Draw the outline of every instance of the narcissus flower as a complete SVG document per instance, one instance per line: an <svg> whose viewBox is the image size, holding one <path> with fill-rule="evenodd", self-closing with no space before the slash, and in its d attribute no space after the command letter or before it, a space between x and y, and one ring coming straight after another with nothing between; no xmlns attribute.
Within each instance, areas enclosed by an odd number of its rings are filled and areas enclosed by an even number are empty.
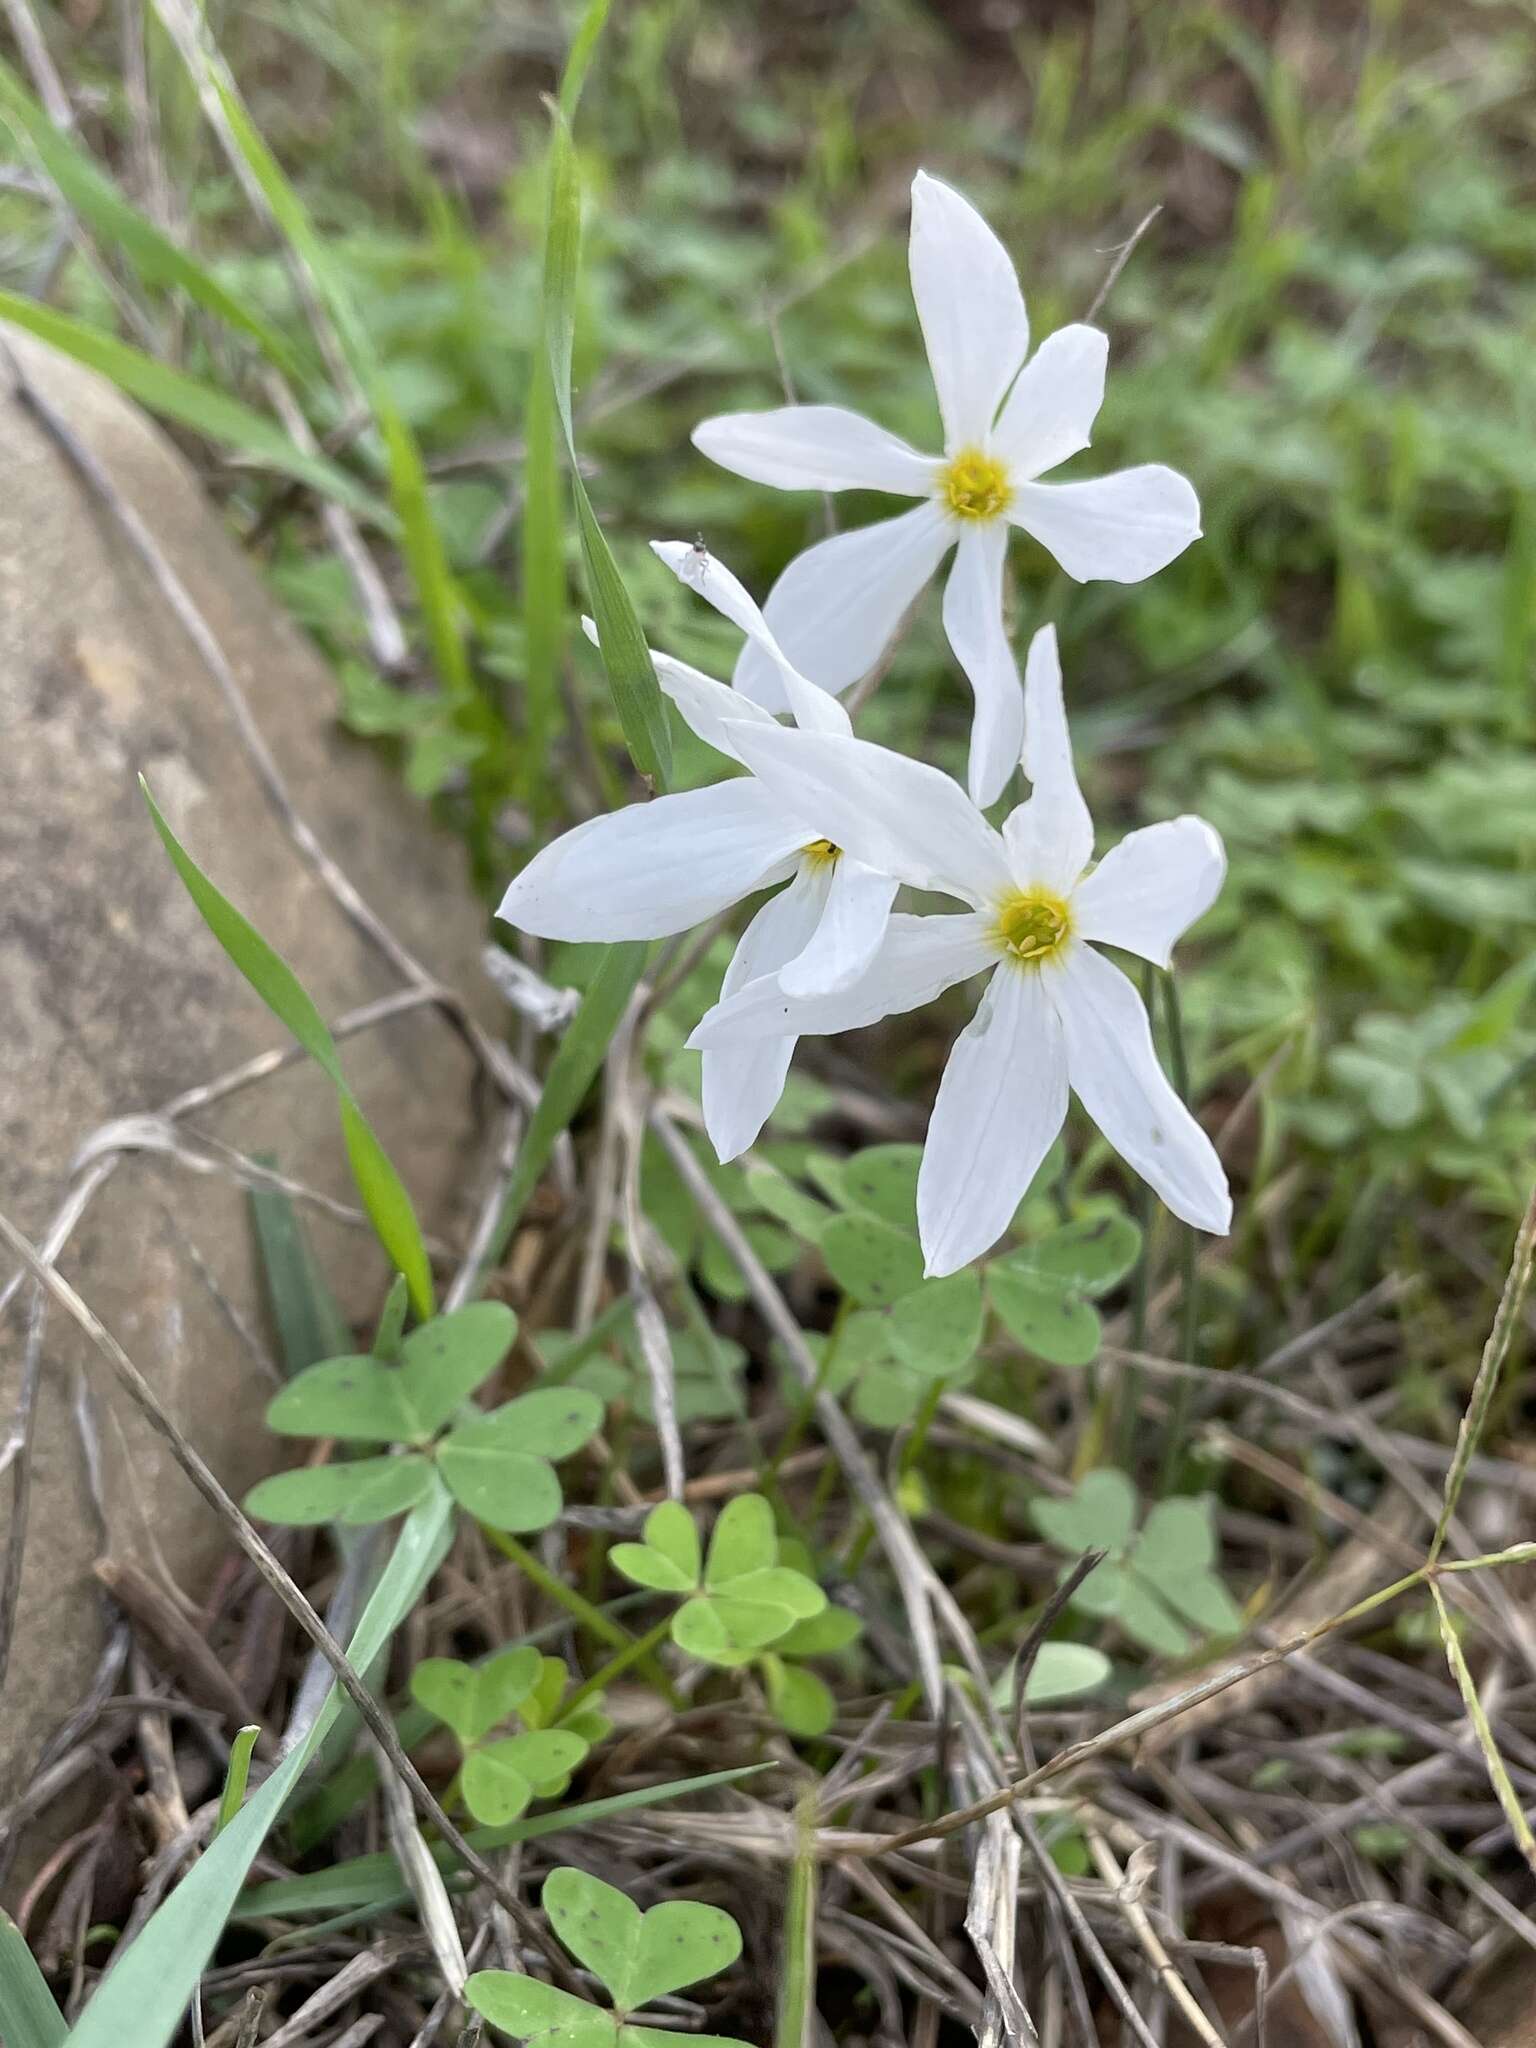
<svg viewBox="0 0 1536 2048"><path fill-rule="evenodd" d="M787 567L766 602L765 617L792 661L827 690L840 693L875 666L908 609L953 546L956 555L943 600L944 631L976 694L967 783L978 805L994 802L1019 759L1022 735L1021 686L1003 623L1003 578L1010 526L1031 534L1076 580L1142 581L1174 559L1200 534L1197 494L1183 477L1161 465L1144 465L1088 480L1046 485L1038 479L1087 446L1103 398L1108 342L1104 333L1081 323L1051 333L1026 363L1030 326L1012 260L979 213L953 189L920 171L912 188L909 273L943 421L944 454L929 458L859 415L835 406L811 405L712 417L695 428L694 443L719 465L756 482L787 489L870 489L921 500L911 512L813 544ZM777 672L762 646L748 644L734 674L738 689L772 708L783 704Z"/></svg>
<svg viewBox="0 0 1536 2048"><path fill-rule="evenodd" d="M748 924L724 978L723 997L769 976L798 998L832 993L854 982L868 966L882 939L897 883L876 873L806 822L815 801L787 806L778 792L747 775L703 788L659 797L583 823L537 855L507 889L497 914L524 931L552 939L605 942L666 937L703 922L762 889L780 888ZM793 1034L768 1034L742 1046L714 1049L703 1061L703 1105L707 1132L723 1161L751 1146L780 1097L794 1048ZM807 731L846 739L852 730L844 708L791 667L738 578L702 550L682 542L656 542L654 551L678 576L744 629L778 667L785 700ZM779 730L771 712L689 665L653 650L657 679L695 734L731 760L742 761L736 737L745 730Z"/></svg>
<svg viewBox="0 0 1536 2048"><path fill-rule="evenodd" d="M893 915L884 941L862 978L834 994L794 998L768 977L737 987L706 1016L691 1042L710 1049L749 1046L760 1036L838 1032L909 1011L970 976L990 975L976 1015L950 1053L932 1115L918 1185L918 1219L928 1272L946 1275L982 1253L1002 1234L1065 1118L1070 1089L1105 1136L1179 1217L1207 1231L1224 1232L1232 1214L1226 1177L1210 1141L1157 1064L1147 1012L1135 985L1096 946L1110 944L1166 967L1174 941L1213 903L1226 870L1222 844L1211 826L1190 815L1135 831L1092 866L1093 827L1073 769L1054 628L1035 634L1026 665L1025 769L1033 791L998 831L941 771L849 737L742 724L730 736L764 788L815 817L851 855L909 885L956 896L970 905L962 914Z"/></svg>

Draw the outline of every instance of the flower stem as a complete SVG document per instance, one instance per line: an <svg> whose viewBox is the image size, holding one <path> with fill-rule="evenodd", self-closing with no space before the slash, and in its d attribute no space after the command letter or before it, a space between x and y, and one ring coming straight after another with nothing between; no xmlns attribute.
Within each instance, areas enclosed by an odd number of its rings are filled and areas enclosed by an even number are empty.
<svg viewBox="0 0 1536 2048"><path fill-rule="evenodd" d="M561 1707L561 1718L565 1718L587 1700L601 1691L626 1669L649 1658L651 1654L669 1635L672 1617L669 1613L659 1621L643 1636L632 1640L596 1672L584 1680Z"/></svg>
<svg viewBox="0 0 1536 2048"><path fill-rule="evenodd" d="M643 1653L647 1666L645 1676L675 1707L681 1704L664 1672L650 1654L649 1640L635 1638L576 1590L546 1569L536 1555L509 1533L481 1524L486 1537L521 1569L534 1584L598 1639L620 1652L636 1651L635 1662Z"/></svg>

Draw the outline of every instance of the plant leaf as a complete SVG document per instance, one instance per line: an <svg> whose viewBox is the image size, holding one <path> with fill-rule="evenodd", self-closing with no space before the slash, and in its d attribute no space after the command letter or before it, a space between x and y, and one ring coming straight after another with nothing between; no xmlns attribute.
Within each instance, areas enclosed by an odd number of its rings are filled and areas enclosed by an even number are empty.
<svg viewBox="0 0 1536 2048"><path fill-rule="evenodd" d="M559 1482L549 1462L513 1448L500 1416L492 1415L451 1432L438 1447L437 1464L443 1480L458 1501L476 1519L509 1532L526 1533L543 1529L559 1517L564 1501Z"/></svg>
<svg viewBox="0 0 1536 2048"><path fill-rule="evenodd" d="M464 1987L465 2001L504 2033L527 2043L550 2044L550 2048L612 2048L616 2038L613 2016L563 1990L528 1975L490 1969L471 1974Z"/></svg>
<svg viewBox="0 0 1536 2048"><path fill-rule="evenodd" d="M548 1460L560 1460L574 1453L588 1442L601 1423L604 1408L598 1395L577 1385L536 1389L513 1399L491 1413L509 1441L515 1441L519 1449Z"/></svg>
<svg viewBox="0 0 1536 2048"><path fill-rule="evenodd" d="M68 2032L66 2022L27 1943L9 1914L0 1913L0 2038L11 2048L60 2048Z"/></svg>
<svg viewBox="0 0 1536 2048"><path fill-rule="evenodd" d="M464 1747L472 1745L511 1714L528 1697L540 1679L544 1660L537 1647L521 1645L497 1654L478 1666L450 1658L429 1658L416 1665L409 1680L412 1697L455 1733Z"/></svg>
<svg viewBox="0 0 1536 2048"><path fill-rule="evenodd" d="M888 1340L899 1361L929 1379L943 1379L961 1370L975 1354L982 1340L984 1310L981 1280L973 1267L942 1278L928 1280L894 1302L889 1312Z"/></svg>
<svg viewBox="0 0 1536 2048"><path fill-rule="evenodd" d="M867 1306L886 1306L919 1286L924 1279L923 1256L916 1239L877 1217L855 1213L833 1219L822 1231L818 1247L833 1279L856 1301Z"/></svg>
<svg viewBox="0 0 1536 2048"><path fill-rule="evenodd" d="M1137 1223L1121 1212L1108 1212L1068 1222L1040 1237L1023 1250L1011 1254L1005 1264L1019 1270L1032 1270L1047 1278L1094 1297L1106 1292L1133 1270L1141 1253L1142 1235Z"/></svg>
<svg viewBox="0 0 1536 2048"><path fill-rule="evenodd" d="M0 289L0 317L31 333L99 374L154 413L170 419L281 474L288 475L347 508L372 525L393 533L397 524L380 500L326 458L305 452L266 416L102 331L19 294Z"/></svg>
<svg viewBox="0 0 1536 2048"><path fill-rule="evenodd" d="M1059 1366L1079 1367L1090 1363L1098 1353L1102 1330L1097 1312L1076 1294L1064 1291L1059 1281L1040 1275L1011 1257L992 1262L987 1268L986 1283L989 1302L1010 1334L1034 1355Z"/></svg>
<svg viewBox="0 0 1536 2048"><path fill-rule="evenodd" d="M778 1555L777 1533L771 1506L763 1495L745 1494L732 1499L719 1515L711 1538L704 1580L706 1588L714 1589L743 1574L774 1565Z"/></svg>
<svg viewBox="0 0 1536 2048"><path fill-rule="evenodd" d="M183 883L214 937L270 1010L331 1079L336 1093L347 1151L358 1190L382 1245L410 1286L413 1305L423 1320L434 1314L434 1299L430 1264L410 1200L394 1168L349 1091L332 1034L299 979L249 921L229 903L186 852L161 813L142 776L139 781L155 827Z"/></svg>
<svg viewBox="0 0 1536 2048"><path fill-rule="evenodd" d="M436 1486L432 1468L424 1458L413 1455L383 1456L290 1470L263 1480L246 1495L245 1509L253 1517L290 1526L313 1526L333 1520L357 1527L392 1518L426 1500Z"/></svg>
<svg viewBox="0 0 1536 2048"><path fill-rule="evenodd" d="M1086 1473L1070 1497L1062 1500L1035 1499L1030 1506L1031 1517L1040 1533L1060 1548L1073 1554L1100 1548L1116 1551L1127 1545L1135 1525L1136 1492L1126 1473L1111 1467L1101 1467Z"/></svg>
<svg viewBox="0 0 1536 2048"><path fill-rule="evenodd" d="M916 1195L923 1148L915 1144L887 1143L865 1148L844 1162L839 1182L847 1205L867 1212L912 1237L917 1232Z"/></svg>

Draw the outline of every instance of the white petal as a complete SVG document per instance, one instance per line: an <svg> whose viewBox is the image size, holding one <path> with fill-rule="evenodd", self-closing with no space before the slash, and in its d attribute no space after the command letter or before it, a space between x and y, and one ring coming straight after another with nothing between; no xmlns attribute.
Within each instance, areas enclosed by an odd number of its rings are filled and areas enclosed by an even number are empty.
<svg viewBox="0 0 1536 2048"><path fill-rule="evenodd" d="M702 1104L707 1132L722 1163L735 1157L752 1145L781 1096L796 1041L792 1034L705 1051L702 1063ZM771 977L785 962L801 951L822 916L828 891L827 870L802 866L790 884L761 907L742 936L722 983L722 999L761 976Z"/></svg>
<svg viewBox="0 0 1536 2048"><path fill-rule="evenodd" d="M722 726L731 719L772 723L772 715L727 685L662 651L652 648L648 649L660 685L694 733L708 745L732 759L738 758ZM595 646L600 646L596 626L591 616L582 615L581 624L585 637Z"/></svg>
<svg viewBox="0 0 1536 2048"><path fill-rule="evenodd" d="M778 672L783 692L798 724L807 729L845 733L852 729L847 712L825 691L817 688L795 669L770 630L759 607L734 573L700 546L681 541L651 541L652 550L680 580L737 625L766 656Z"/></svg>
<svg viewBox="0 0 1536 2048"><path fill-rule="evenodd" d="M820 920L804 948L780 970L779 981L785 993L794 999L832 993L850 987L867 970L883 939L898 883L845 854L831 865L831 878Z"/></svg>
<svg viewBox="0 0 1536 2048"><path fill-rule="evenodd" d="M1231 1224L1231 1200L1226 1177L1211 1141L1166 1079L1158 1063L1145 1006L1133 984L1116 966L1088 946L1074 947L1058 968L1042 970L1064 1024L1070 1085L1107 1140L1150 1185L1173 1214L1201 1229L1224 1234Z"/></svg>
<svg viewBox="0 0 1536 2048"><path fill-rule="evenodd" d="M666 936L689 928L783 875L807 837L768 788L748 778L737 778L708 788L659 797L580 824L537 855L507 889L497 915L522 929L545 938L605 942Z"/></svg>
<svg viewBox="0 0 1536 2048"><path fill-rule="evenodd" d="M779 488L829 490L865 488L906 496L923 496L930 490L937 463L856 413L831 405L797 405L766 412L744 412L707 418L693 430L692 440L702 453L721 466L752 481Z"/></svg>
<svg viewBox="0 0 1536 2048"><path fill-rule="evenodd" d="M1012 880L1001 839L956 783L940 770L863 740L751 725L731 730L730 741L764 784L809 827L878 872L914 886L951 894L978 905L1008 893Z"/></svg>
<svg viewBox="0 0 1536 2048"><path fill-rule="evenodd" d="M912 287L940 406L948 453L983 441L1028 349L1028 320L1016 273L1006 249L976 209L950 186L919 171L913 183L909 259Z"/></svg>
<svg viewBox="0 0 1536 2048"><path fill-rule="evenodd" d="M820 687L838 695L875 667L914 601L953 542L953 527L931 499L894 519L833 536L800 553L785 569L767 599L764 617L791 663ZM772 710L786 709L787 700L777 666L760 647L748 642L734 673L735 686Z"/></svg>
<svg viewBox="0 0 1536 2048"><path fill-rule="evenodd" d="M1067 1064L1060 1021L1038 974L1005 965L995 971L974 1020L958 1038L948 1059L932 1114L918 1182L918 1223L929 1276L952 1273L987 1251L1004 1232L1064 1120L1067 1106Z"/></svg>
<svg viewBox="0 0 1536 2048"><path fill-rule="evenodd" d="M1044 341L1016 378L989 444L1019 478L1034 479L1090 445L1091 430L1103 400L1109 338L1102 331L1080 324L1057 330Z"/></svg>
<svg viewBox="0 0 1536 2048"><path fill-rule="evenodd" d="M709 746L733 759L738 759L726 728L732 723L751 722L773 724L772 714L745 698L739 691L656 649L649 650L660 686L694 733Z"/></svg>
<svg viewBox="0 0 1536 2048"><path fill-rule="evenodd" d="M1215 901L1226 872L1225 852L1219 834L1203 820L1189 815L1132 832L1081 883L1073 898L1074 922L1081 937L1129 950L1166 969L1174 943Z"/></svg>
<svg viewBox="0 0 1536 2048"><path fill-rule="evenodd" d="M1198 497L1186 479L1169 468L1153 464L1115 472L1097 479L1059 484L1024 483L1016 487L1007 516L1039 541L1073 579L1136 583L1150 576L1176 558L1201 533Z"/></svg>
<svg viewBox="0 0 1536 2048"><path fill-rule="evenodd" d="M1055 627L1049 624L1035 633L1026 658L1024 768L1032 784L1031 796L1004 823L1003 834L1015 877L1022 886L1043 885L1064 893L1072 889L1091 855L1093 826L1076 777L1064 707L1061 672Z"/></svg>
<svg viewBox="0 0 1536 2048"><path fill-rule="evenodd" d="M792 1031L799 1035L826 1035L859 1028L922 1006L951 986L995 964L997 954L986 938L987 921L971 914L917 916L898 913L891 916L881 948L860 980L839 993L796 1000L785 995L776 976L761 976L707 1013L687 1043L696 1047L743 1043Z"/></svg>
<svg viewBox="0 0 1536 2048"><path fill-rule="evenodd" d="M943 620L948 640L975 693L968 767L968 785L973 801L982 808L996 801L1019 762L1024 729L1024 700L1017 666L1004 629L1002 580L1009 536L1005 521L964 524L944 595Z"/></svg>

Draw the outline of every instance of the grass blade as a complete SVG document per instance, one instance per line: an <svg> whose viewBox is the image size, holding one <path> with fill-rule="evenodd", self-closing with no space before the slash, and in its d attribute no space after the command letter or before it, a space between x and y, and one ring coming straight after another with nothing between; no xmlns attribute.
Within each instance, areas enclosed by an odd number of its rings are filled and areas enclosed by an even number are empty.
<svg viewBox="0 0 1536 2048"><path fill-rule="evenodd" d="M288 342L141 213L128 203L87 154L57 128L10 67L0 60L0 116L24 139L65 203L109 250L124 254L147 284L179 289L207 312L254 341L268 359L290 378L300 379L304 372Z"/></svg>
<svg viewBox="0 0 1536 2048"><path fill-rule="evenodd" d="M57 2048L65 2041L67 2029L65 2021L22 1934L8 1915L0 1913L0 2038L8 2048Z"/></svg>
<svg viewBox="0 0 1536 2048"><path fill-rule="evenodd" d="M240 1896L232 1917L245 1921L315 1912L342 1913L379 1906L405 1896L397 1863L388 1852L360 1857L314 1873L255 1885ZM486 1851L589 1825L600 1820L748 1778L768 1766L748 1765L626 1792L508 1823L504 1826L475 1828L467 1836L473 1847ZM442 1846L433 1852L444 1869L453 1863L452 1851Z"/></svg>
<svg viewBox="0 0 1536 2048"><path fill-rule="evenodd" d="M65 2040L68 2048L167 2048L180 2027L198 1979L229 1918L257 1853L339 1711L343 1696L334 1684L309 1734L272 1773L160 1907L108 1973ZM355 1668L367 1669L413 1605L443 1555L453 1520L452 1501L440 1490L409 1516L347 1649Z"/></svg>
<svg viewBox="0 0 1536 2048"><path fill-rule="evenodd" d="M181 846L141 777L140 782L156 830L183 882L214 937L265 1004L329 1077L336 1091L345 1144L359 1193L380 1241L409 1286L417 1315L424 1319L435 1311L430 1264L410 1199L391 1161L357 1104L346 1081L333 1037L309 995L287 964L239 911L230 904Z"/></svg>
<svg viewBox="0 0 1536 2048"><path fill-rule="evenodd" d="M816 1995L816 1912L820 1869L815 1850L815 1795L802 1799L796 1813L797 1845L790 1869L782 1952L775 2048L811 2048L817 2038Z"/></svg>
<svg viewBox="0 0 1536 2048"><path fill-rule="evenodd" d="M393 515L371 492L322 456L308 454L262 414L98 329L16 293L0 289L0 318L26 330L105 378L150 410L274 471L292 477L351 510L357 516L388 531L395 527Z"/></svg>
<svg viewBox="0 0 1536 2048"><path fill-rule="evenodd" d="M215 1833L222 1833L234 1820L243 1806L248 1783L250 1760L261 1729L255 1724L248 1724L237 1731L231 1746Z"/></svg>
<svg viewBox="0 0 1536 2048"><path fill-rule="evenodd" d="M606 11L606 0L597 0L582 23L570 55L559 103L552 112L544 270L544 332L555 404L568 455L587 587L601 652L626 743L639 771L658 788L665 789L671 774L671 740L664 703L644 635L592 506L577 464L571 394L576 285L580 256L580 193L569 123Z"/></svg>
<svg viewBox="0 0 1536 2048"><path fill-rule="evenodd" d="M566 641L567 616L556 414L541 328L530 370L524 416L525 457L520 590L524 629L527 756L523 784L529 801L542 813L548 812L555 784L548 771L549 750L563 722L559 682Z"/></svg>
<svg viewBox="0 0 1536 2048"><path fill-rule="evenodd" d="M353 1349L353 1336L315 1261L295 1205L289 1196L277 1189L255 1189L249 1196L258 1252L286 1371L293 1375L322 1360L347 1353Z"/></svg>
<svg viewBox="0 0 1536 2048"><path fill-rule="evenodd" d="M457 701L473 701L477 695L461 633L458 591L430 505L426 473L417 442L387 388L372 341L303 204L265 144L231 80L215 71L210 77L231 136L282 233L320 294L347 362L371 409L383 442L403 548L422 611L437 670L448 693Z"/></svg>

